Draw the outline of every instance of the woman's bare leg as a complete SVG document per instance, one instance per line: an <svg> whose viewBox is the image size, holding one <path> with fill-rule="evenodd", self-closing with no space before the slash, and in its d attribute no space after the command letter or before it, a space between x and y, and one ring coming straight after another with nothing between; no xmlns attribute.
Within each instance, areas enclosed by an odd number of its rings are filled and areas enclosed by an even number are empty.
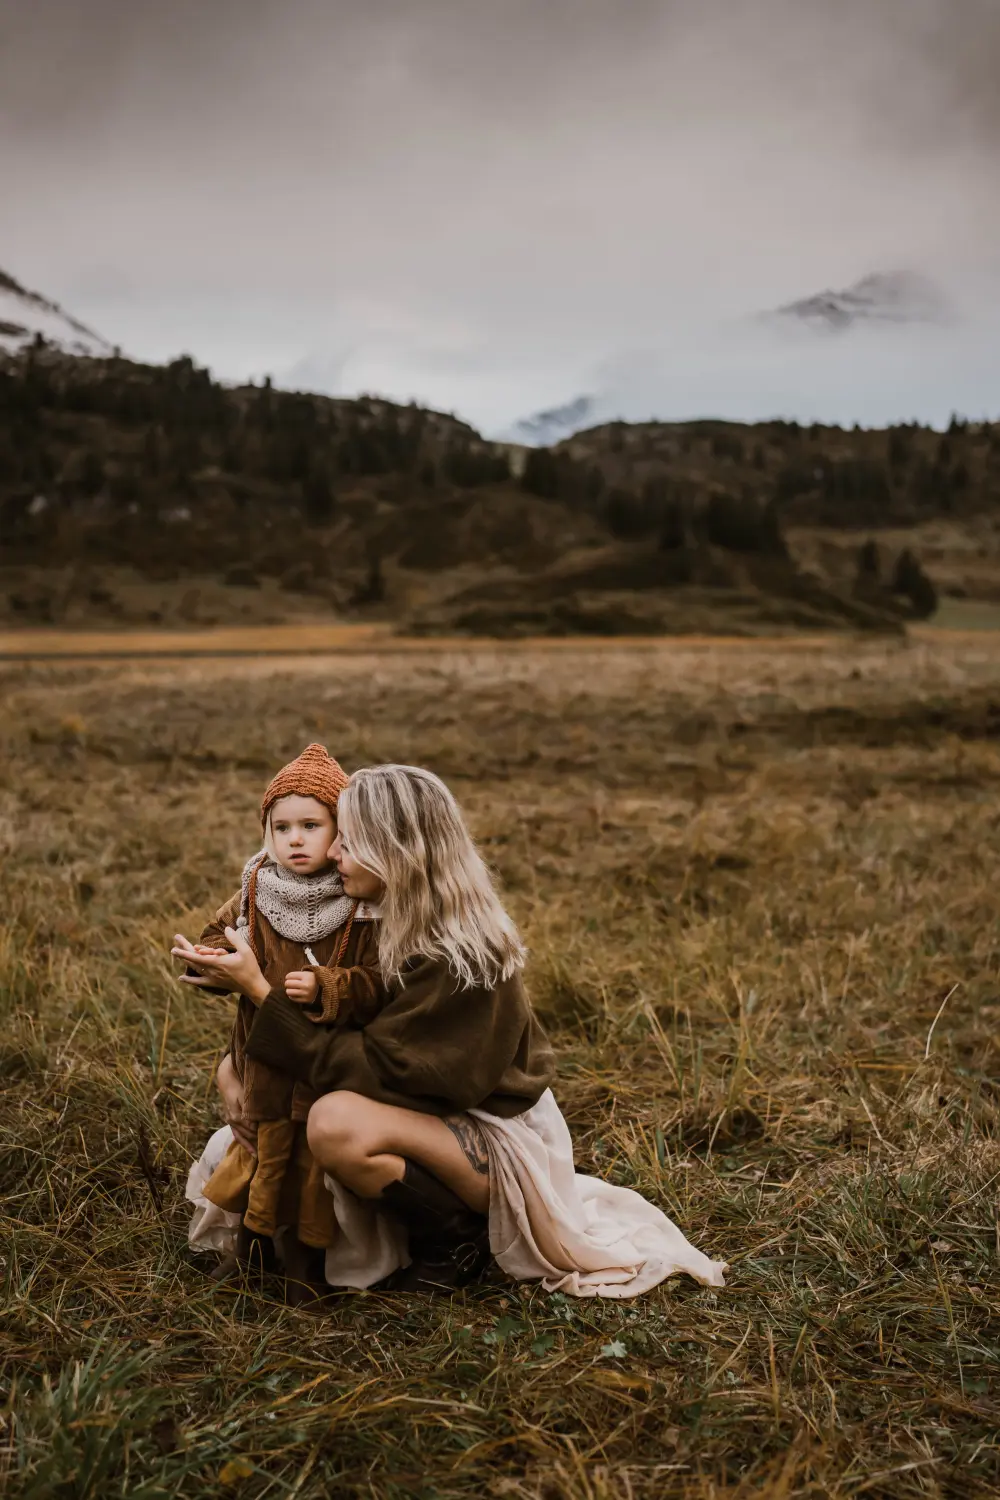
<svg viewBox="0 0 1000 1500"><path fill-rule="evenodd" d="M376 1198L389 1183L403 1178L406 1157L425 1167L477 1212L486 1214L489 1206L488 1158L481 1132L469 1115L457 1114L445 1120L403 1108L382 1104L346 1091L338 1091L319 1098L310 1111L307 1128L309 1145L315 1159L343 1184L362 1197Z"/></svg>

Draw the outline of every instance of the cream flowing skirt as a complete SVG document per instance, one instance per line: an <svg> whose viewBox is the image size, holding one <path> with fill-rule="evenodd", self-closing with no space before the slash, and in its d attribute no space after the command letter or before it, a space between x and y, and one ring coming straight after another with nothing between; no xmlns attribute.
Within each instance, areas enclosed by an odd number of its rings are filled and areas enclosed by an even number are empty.
<svg viewBox="0 0 1000 1500"><path fill-rule="evenodd" d="M516 1280L541 1280L545 1289L580 1297L632 1298L646 1292L671 1275L684 1272L706 1286L723 1286L726 1266L694 1248L672 1221L635 1191L575 1172L570 1132L550 1090L532 1108L514 1119L501 1119L477 1109L469 1112L483 1128L490 1156L490 1239L492 1254L501 1268ZM330 1286L365 1289L409 1261L404 1232L389 1218L327 1175L325 1183L333 1196L340 1237L326 1252L325 1275ZM229 1126L215 1132L189 1174L186 1196L194 1206L188 1241L196 1249L233 1250L240 1219L205 1200L201 1190L233 1139Z"/></svg>

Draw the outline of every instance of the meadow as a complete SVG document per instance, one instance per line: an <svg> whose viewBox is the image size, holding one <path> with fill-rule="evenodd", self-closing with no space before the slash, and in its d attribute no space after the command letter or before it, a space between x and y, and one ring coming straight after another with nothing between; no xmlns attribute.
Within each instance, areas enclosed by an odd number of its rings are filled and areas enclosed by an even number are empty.
<svg viewBox="0 0 1000 1500"><path fill-rule="evenodd" d="M0 795L0 1255L2 1262L0 1488L13 1497L396 1497L558 1500L994 1496L1000 1487L1000 982L1000 656L995 637L940 634L912 641L437 648L255 661L12 662L2 667ZM169 936L194 929L233 889L259 834L255 808L270 773L311 739L321 739L349 767L392 759L430 765L454 787L531 946L530 987L558 1045L558 1095L574 1134L579 1168L641 1189L731 1271L724 1292L674 1279L638 1302L579 1302L496 1278L450 1301L345 1292L322 1317L210 1280L186 1249L185 1173L219 1118L211 1075L229 1026L229 1006L175 984Z"/></svg>

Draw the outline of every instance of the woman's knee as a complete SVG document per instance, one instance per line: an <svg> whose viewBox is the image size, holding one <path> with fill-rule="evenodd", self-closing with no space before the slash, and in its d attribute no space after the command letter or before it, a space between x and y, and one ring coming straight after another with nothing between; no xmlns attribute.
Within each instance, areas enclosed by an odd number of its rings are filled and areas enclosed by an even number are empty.
<svg viewBox="0 0 1000 1500"><path fill-rule="evenodd" d="M311 1106L307 1121L307 1139L311 1151L318 1160L328 1165L338 1161L359 1159L366 1155L365 1134L363 1127L364 1099L359 1095L346 1091L336 1091L322 1097Z"/></svg>

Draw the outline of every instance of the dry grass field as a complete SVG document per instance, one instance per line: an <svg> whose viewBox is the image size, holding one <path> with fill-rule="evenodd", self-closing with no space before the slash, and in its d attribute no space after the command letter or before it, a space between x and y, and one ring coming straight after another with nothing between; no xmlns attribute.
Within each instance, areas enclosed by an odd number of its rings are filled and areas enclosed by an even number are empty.
<svg viewBox="0 0 1000 1500"><path fill-rule="evenodd" d="M905 644L710 645L389 651L305 660L6 664L2 673L0 1005L2 1264L0 1486L12 1497L477 1497L548 1500L995 1496L1000 1486L1000 1047L1000 656L995 637L940 637ZM725 1292L676 1280L636 1303L577 1302L496 1281L451 1301L346 1293L323 1318L208 1281L185 1247L184 1175L217 1117L211 1073L228 1026L228 1006L175 985L167 944L230 892L255 841L257 797L274 767L318 737L351 767L381 760L419 761L444 775L461 799L531 945L531 986L560 1050L559 1096L576 1137L579 1167L637 1187L662 1205L700 1247L732 1264Z"/></svg>

